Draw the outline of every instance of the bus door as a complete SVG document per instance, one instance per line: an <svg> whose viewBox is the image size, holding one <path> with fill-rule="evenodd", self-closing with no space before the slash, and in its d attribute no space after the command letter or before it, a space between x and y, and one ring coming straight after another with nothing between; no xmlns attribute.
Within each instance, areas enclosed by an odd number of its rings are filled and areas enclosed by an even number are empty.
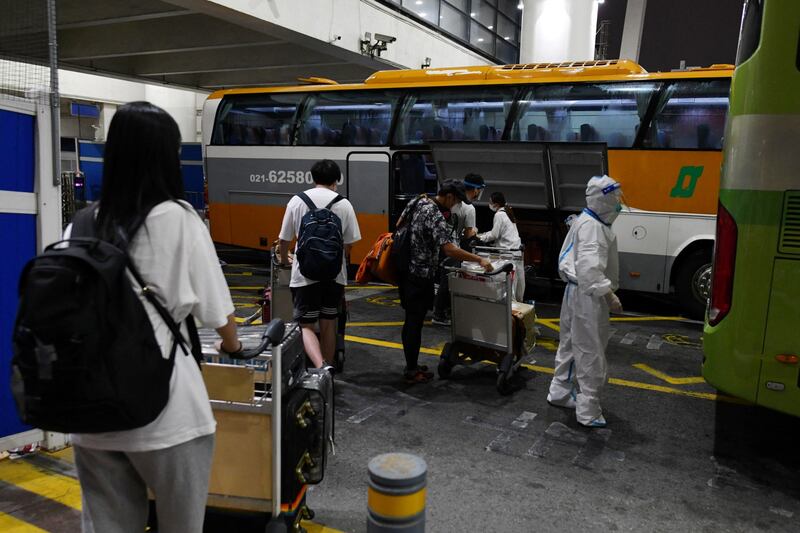
<svg viewBox="0 0 800 533"><path fill-rule="evenodd" d="M437 171L433 161L433 156L429 150L400 150L394 152L392 156L392 176L390 180L389 203L390 201L389 224L390 229L394 230L396 222L410 200L421 194L435 195L438 189Z"/></svg>
<svg viewBox="0 0 800 533"><path fill-rule="evenodd" d="M390 156L388 152L361 151L352 151L347 155L346 168L346 175L348 198L356 211L362 238L352 251L351 261L358 263L367 253L379 234L384 233L388 230L390 207L389 203L390 177Z"/></svg>

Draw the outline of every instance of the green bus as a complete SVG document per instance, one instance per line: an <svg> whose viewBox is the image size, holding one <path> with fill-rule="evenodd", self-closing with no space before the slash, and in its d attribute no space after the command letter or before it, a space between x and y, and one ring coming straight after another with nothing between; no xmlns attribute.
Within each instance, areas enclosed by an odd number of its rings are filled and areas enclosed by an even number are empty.
<svg viewBox="0 0 800 533"><path fill-rule="evenodd" d="M730 105L725 138L713 267L712 287L704 331L704 352L703 375L708 382L723 392L750 402L800 417L800 0L747 0L745 4L735 71L731 84Z"/></svg>

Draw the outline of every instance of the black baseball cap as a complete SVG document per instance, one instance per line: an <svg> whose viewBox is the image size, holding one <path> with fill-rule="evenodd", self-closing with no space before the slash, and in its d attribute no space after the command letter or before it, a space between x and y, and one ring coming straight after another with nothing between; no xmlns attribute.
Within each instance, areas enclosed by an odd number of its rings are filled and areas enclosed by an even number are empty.
<svg viewBox="0 0 800 533"><path fill-rule="evenodd" d="M463 202L469 203L466 193L465 185L460 180L447 179L442 182L437 194L441 196L453 193L457 198Z"/></svg>

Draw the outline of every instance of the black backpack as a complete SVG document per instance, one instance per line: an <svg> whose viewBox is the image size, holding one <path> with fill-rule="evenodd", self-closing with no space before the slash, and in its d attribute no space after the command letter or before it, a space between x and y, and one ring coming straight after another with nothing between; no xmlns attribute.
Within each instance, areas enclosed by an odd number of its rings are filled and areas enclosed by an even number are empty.
<svg viewBox="0 0 800 533"><path fill-rule="evenodd" d="M301 274L306 278L313 281L334 281L342 270L344 249L341 220L331 209L334 204L343 199L338 193L335 198L323 208L318 208L305 193L301 193L297 196L308 206L309 211L302 217L298 235L296 257Z"/></svg>
<svg viewBox="0 0 800 533"><path fill-rule="evenodd" d="M20 300L13 334L12 389L20 418L26 423L45 430L69 433L92 433L133 429L151 423L163 410L169 397L169 386L177 347L188 356L189 350L178 326L137 271L124 248L95 238L94 209L90 207L76 213L70 239L48 246L42 254L29 261L22 272L19 284ZM125 271L131 272L146 298L156 309L175 339L168 360L163 357L145 308ZM201 348L192 316L186 319L192 344L191 351L199 362Z"/></svg>

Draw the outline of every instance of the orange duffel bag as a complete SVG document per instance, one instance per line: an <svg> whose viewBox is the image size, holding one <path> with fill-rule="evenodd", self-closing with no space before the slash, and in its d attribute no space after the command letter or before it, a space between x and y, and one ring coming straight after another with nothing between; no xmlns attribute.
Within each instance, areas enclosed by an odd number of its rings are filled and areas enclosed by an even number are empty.
<svg viewBox="0 0 800 533"><path fill-rule="evenodd" d="M363 284L375 279L379 280L386 283L396 284L397 280L397 274L396 269L391 259L392 233L384 233L379 235L372 247L361 263L355 278L356 283Z"/></svg>

